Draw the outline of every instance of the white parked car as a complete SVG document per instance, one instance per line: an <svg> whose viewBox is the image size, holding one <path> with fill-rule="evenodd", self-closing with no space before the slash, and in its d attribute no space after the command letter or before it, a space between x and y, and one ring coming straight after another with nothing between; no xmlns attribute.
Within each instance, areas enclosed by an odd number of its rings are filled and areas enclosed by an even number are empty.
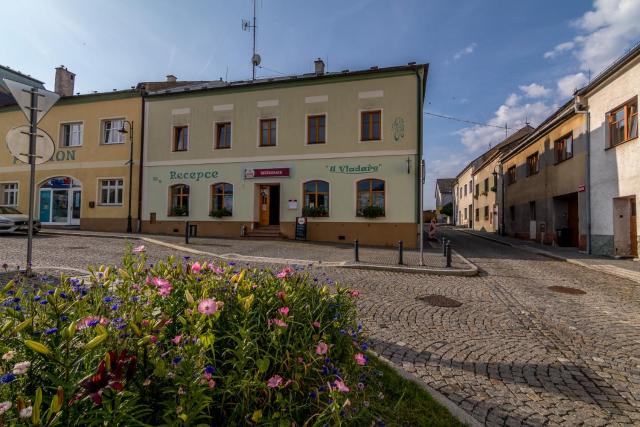
<svg viewBox="0 0 640 427"><path fill-rule="evenodd" d="M28 215L24 214L12 207L6 207L0 206L0 233L28 232ZM34 220L34 234L40 231L41 225L40 220Z"/></svg>

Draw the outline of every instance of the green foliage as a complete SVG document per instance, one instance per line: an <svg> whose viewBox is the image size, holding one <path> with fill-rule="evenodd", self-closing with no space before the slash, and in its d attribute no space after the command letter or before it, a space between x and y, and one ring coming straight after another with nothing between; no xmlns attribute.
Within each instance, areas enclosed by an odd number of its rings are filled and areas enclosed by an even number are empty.
<svg viewBox="0 0 640 427"><path fill-rule="evenodd" d="M440 212L444 215L451 217L453 216L453 205L451 202L446 204L442 207Z"/></svg>
<svg viewBox="0 0 640 427"><path fill-rule="evenodd" d="M305 206L302 210L302 212L303 216L310 217L323 217L328 216L328 213L326 209L322 207L315 207Z"/></svg>
<svg viewBox="0 0 640 427"><path fill-rule="evenodd" d="M232 216L232 212L228 210L229 209L222 207L224 208L219 209L215 209L210 212L210 216L216 218L220 218L228 216Z"/></svg>
<svg viewBox="0 0 640 427"><path fill-rule="evenodd" d="M184 216L188 215L188 211L186 207L180 206L174 206L173 208L172 206L171 213L170 211L171 216Z"/></svg>
<svg viewBox="0 0 640 427"><path fill-rule="evenodd" d="M363 208L362 207L361 214L366 218L373 219L379 217L386 215L385 214L384 208L377 206L373 205L371 206L367 206Z"/></svg>

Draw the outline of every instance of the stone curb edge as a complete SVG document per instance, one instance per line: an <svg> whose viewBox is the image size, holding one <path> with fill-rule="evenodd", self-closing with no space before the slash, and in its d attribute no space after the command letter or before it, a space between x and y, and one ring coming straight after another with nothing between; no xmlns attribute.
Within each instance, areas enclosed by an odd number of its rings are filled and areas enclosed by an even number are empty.
<svg viewBox="0 0 640 427"><path fill-rule="evenodd" d="M369 351L399 375L405 379L413 382L423 389L437 402L444 407L455 417L461 422L466 425L474 427L480 427L482 424L459 406L445 396L445 395L434 389L427 384L420 378L413 374L408 372L396 365L385 357L370 349Z"/></svg>
<svg viewBox="0 0 640 427"><path fill-rule="evenodd" d="M613 276L630 280L629 277L614 271L606 270L602 270L597 268L593 268L591 265L577 260L571 259L545 251L521 245L517 245L494 238L459 229L455 229L469 235L492 241L496 243L520 249L556 260L566 262L572 264L595 271Z"/></svg>

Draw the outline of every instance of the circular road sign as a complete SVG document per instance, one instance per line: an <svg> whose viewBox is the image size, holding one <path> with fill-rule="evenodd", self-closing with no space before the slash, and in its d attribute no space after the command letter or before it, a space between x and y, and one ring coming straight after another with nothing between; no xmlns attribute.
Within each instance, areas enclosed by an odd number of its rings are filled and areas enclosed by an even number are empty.
<svg viewBox="0 0 640 427"><path fill-rule="evenodd" d="M6 143L9 151L13 157L24 163L29 163L29 138L30 126L18 126L9 130L6 137ZM55 146L50 136L43 129L37 129L35 156L35 164L41 164L50 160L55 152Z"/></svg>

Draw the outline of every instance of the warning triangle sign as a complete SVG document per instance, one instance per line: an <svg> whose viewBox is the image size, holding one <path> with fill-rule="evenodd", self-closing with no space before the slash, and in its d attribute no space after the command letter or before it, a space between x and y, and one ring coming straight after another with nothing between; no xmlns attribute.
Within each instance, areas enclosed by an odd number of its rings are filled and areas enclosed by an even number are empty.
<svg viewBox="0 0 640 427"><path fill-rule="evenodd" d="M37 122L40 122L46 114L58 100L61 97L57 93L33 87L7 79L2 79L19 106L25 115L28 121L30 121L31 93L34 89L38 93L37 100Z"/></svg>

